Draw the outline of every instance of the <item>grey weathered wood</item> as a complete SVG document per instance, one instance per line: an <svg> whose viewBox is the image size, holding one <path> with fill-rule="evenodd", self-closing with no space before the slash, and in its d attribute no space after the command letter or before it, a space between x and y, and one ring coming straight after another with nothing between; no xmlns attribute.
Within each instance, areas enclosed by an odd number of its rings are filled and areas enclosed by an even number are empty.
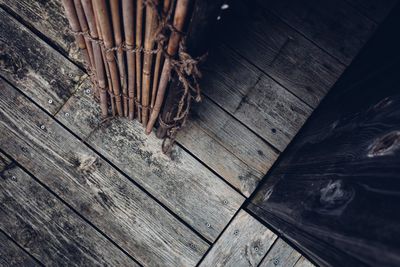
<svg viewBox="0 0 400 267"><path fill-rule="evenodd" d="M195 265L209 247L205 242L121 174L56 122L14 89L1 80L0 101L0 148L8 153L25 168L103 232L142 264L151 266L162 264L173 266L180 266Z"/></svg>
<svg viewBox="0 0 400 267"><path fill-rule="evenodd" d="M35 0L24 0L14 1L0 0L0 5L21 17L24 22L31 27L34 28L42 34L55 46L62 52L74 61L82 64L84 62L76 45L75 40L69 27L68 21L63 11L62 1L56 0L37 1Z"/></svg>
<svg viewBox="0 0 400 267"><path fill-rule="evenodd" d="M361 12L365 14L370 18L378 23L383 21L393 8L398 2L398 0L345 0L347 1L353 5Z"/></svg>
<svg viewBox="0 0 400 267"><path fill-rule="evenodd" d="M241 210L214 245L207 255L201 263L200 266L233 266L237 267L242 266L257 266L260 262L277 237L276 235L249 214L243 210Z"/></svg>
<svg viewBox="0 0 400 267"><path fill-rule="evenodd" d="M272 247L259 266L260 267L293 267L300 258L301 256L302 255L284 241L280 238L278 238Z"/></svg>
<svg viewBox="0 0 400 267"><path fill-rule="evenodd" d="M228 114L209 100L205 99L201 104L200 112L198 116L195 109L193 117L178 135L177 141L189 150L204 163L220 175L233 186L242 192L245 196L249 196L253 191L260 180L268 170L273 163L277 156L276 152L267 144L263 140L252 133ZM91 132L99 126L100 122L100 113L98 104L93 99L90 93L86 95L85 90L90 88L90 82L84 82L74 95L65 105L56 116L60 121L75 133L84 138L90 135ZM210 112L214 112L212 117Z"/></svg>
<svg viewBox="0 0 400 267"><path fill-rule="evenodd" d="M177 146L172 153L172 159L162 153L161 148L162 140L157 139L153 134L147 136L138 121L130 121L123 119L113 120L99 124L88 124L87 121L93 122L100 117L99 109L92 108L95 104L92 97L84 94L84 90L79 91L69 100L56 116L62 124L75 131L95 149L142 186L180 217L188 223L208 240L213 241L224 228L243 202L244 198L189 154ZM67 112L70 116L64 116ZM79 115L75 114L78 109Z"/></svg>
<svg viewBox="0 0 400 267"><path fill-rule="evenodd" d="M77 86L81 83L84 73L73 64L30 31L0 8L0 15L2 19L0 26L0 52L1 56L0 63L0 71L1 75L48 111L53 113L59 109L75 90ZM20 1L10 1L10 3L16 3Z"/></svg>
<svg viewBox="0 0 400 267"><path fill-rule="evenodd" d="M202 87L205 93L222 107L282 152L292 139L311 113L311 109L296 97L259 70L250 64L236 53L224 45L221 45L210 53L210 57L204 72L204 77ZM204 112L204 108L200 109Z"/></svg>
<svg viewBox="0 0 400 267"><path fill-rule="evenodd" d="M295 267L314 267L314 264L313 264L304 257L303 256L301 257L300 258L295 265Z"/></svg>
<svg viewBox="0 0 400 267"><path fill-rule="evenodd" d="M1 174L0 187L0 202L2 203L0 211L0 228L5 232L22 247L42 263L47 266L138 266L135 262L64 204L19 167L14 166Z"/></svg>
<svg viewBox="0 0 400 267"><path fill-rule="evenodd" d="M328 1L309 0L305 1L287 0L270 0L266 1L260 0L258 2L267 9L271 10L286 22L292 27L303 34L312 41L348 66L376 29L377 24L363 15L359 11L344 0Z"/></svg>
<svg viewBox="0 0 400 267"><path fill-rule="evenodd" d="M241 6L237 8L239 14L232 18L232 23L226 23L221 33L227 33L224 37L224 42L276 80L286 88L311 106L315 108L320 101L342 73L345 67L337 60L323 51L318 47L291 28L273 14L265 11L254 2L250 5L241 0L235 0ZM235 9L235 5L231 8Z"/></svg>
<svg viewBox="0 0 400 267"><path fill-rule="evenodd" d="M40 266L38 262L37 262L28 254L24 250L19 247L12 241L2 232L0 230L0 266L8 267L9 266L22 266L27 267L36 266Z"/></svg>
<svg viewBox="0 0 400 267"><path fill-rule="evenodd" d="M223 144L219 143L215 137L211 133L210 135L203 129L189 120L179 133L177 138L178 142L182 145L208 166L224 178L229 183L247 197L253 192L264 174L250 167L245 163L236 155L230 152Z"/></svg>
<svg viewBox="0 0 400 267"><path fill-rule="evenodd" d="M0 172L2 172L12 161L0 151Z"/></svg>

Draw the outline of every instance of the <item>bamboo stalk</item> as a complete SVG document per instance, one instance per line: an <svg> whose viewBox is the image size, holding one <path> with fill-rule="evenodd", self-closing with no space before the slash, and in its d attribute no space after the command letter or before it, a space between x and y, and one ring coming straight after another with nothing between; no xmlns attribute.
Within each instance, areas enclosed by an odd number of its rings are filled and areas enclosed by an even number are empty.
<svg viewBox="0 0 400 267"><path fill-rule="evenodd" d="M115 60L114 56L114 52L109 49L113 49L114 42L112 36L111 24L109 19L106 0L94 0L96 12L97 12L97 18L100 24L103 39L105 48L105 54L109 69L111 78L112 86L113 91L115 100L116 108L118 115L123 116L123 111L121 103L120 88L118 73L118 69Z"/></svg>
<svg viewBox="0 0 400 267"><path fill-rule="evenodd" d="M155 7L148 4L146 7L146 18L145 29L144 52L143 69L143 73L142 82L143 80L142 89L142 122L144 127L146 127L148 119L149 111L148 107L150 103L150 85L152 62L153 55L151 52L154 46L154 34L156 30L156 12Z"/></svg>
<svg viewBox="0 0 400 267"><path fill-rule="evenodd" d="M166 58L163 67L156 99L154 107L151 114L150 119L147 125L146 130L146 134L150 134L155 123L157 119L162 106L163 101L166 89L169 79L171 71L171 65L170 58ZM173 23L174 28L178 31L182 31L184 25L187 12L190 0L177 0ZM174 56L177 52L181 36L177 31L173 31L169 39L167 50L168 55Z"/></svg>
<svg viewBox="0 0 400 267"><path fill-rule="evenodd" d="M108 115L107 95L106 90L106 85L105 72L103 60L100 45L96 42L92 42L93 53L94 57L95 68L96 72L97 84L99 88L100 100L100 104L102 115L102 117L107 117ZM99 39L99 34L96 23L95 17L91 0L82 0L82 4L86 18L88 23L90 35L94 40Z"/></svg>
<svg viewBox="0 0 400 267"><path fill-rule="evenodd" d="M81 32L81 30L77 14L75 8L73 0L63 0L63 3L66 15L73 32L77 33ZM76 41L81 52L87 64L90 64L90 61L88 53L86 47L85 41L82 35L76 34L75 37Z"/></svg>
<svg viewBox="0 0 400 267"><path fill-rule="evenodd" d="M74 4L76 11L80 28L82 32L87 32L88 30L88 25L86 19L81 2L80 0L74 0ZM89 60L89 66L92 70L94 67L94 59L92 47L91 43L87 35L83 35L86 47L88 52Z"/></svg>
<svg viewBox="0 0 400 267"><path fill-rule="evenodd" d="M137 0L136 19L136 47L138 50L142 46L142 42L143 12L143 0ZM140 53L136 53L136 80L137 100L140 104L141 100L141 78L142 74L141 59L141 53L139 52ZM141 110L139 104L138 107L138 119L141 123Z"/></svg>
<svg viewBox="0 0 400 267"><path fill-rule="evenodd" d="M151 97L151 102L150 106L152 110L153 108L155 103L156 95L160 73L160 67L163 62L162 63L163 58L162 53L162 48L160 44L157 44L157 49L159 50L156 57L154 70L153 77L153 83ZM164 0L163 11L163 15L167 15L167 13L169 13L170 4L171 0Z"/></svg>
<svg viewBox="0 0 400 267"><path fill-rule="evenodd" d="M126 83L126 74L125 66L124 53L122 49L122 34L120 14L120 7L119 0L111 0L110 2L112 21L114 36L115 45L118 47L117 54L117 60L119 72L120 79L120 83L122 88L123 98L123 102L124 116L127 117L128 115L128 97L127 99L128 93Z"/></svg>
<svg viewBox="0 0 400 267"><path fill-rule="evenodd" d="M126 47L130 49L134 48L134 29L135 31L134 22L134 2L131 0L123 0L122 5L123 19L125 38ZM133 120L135 112L135 104L134 100L135 94L134 92L135 88L135 78L136 72L135 74L136 69L135 54L128 50L126 53L127 60L128 74L128 83L129 105L129 119Z"/></svg>

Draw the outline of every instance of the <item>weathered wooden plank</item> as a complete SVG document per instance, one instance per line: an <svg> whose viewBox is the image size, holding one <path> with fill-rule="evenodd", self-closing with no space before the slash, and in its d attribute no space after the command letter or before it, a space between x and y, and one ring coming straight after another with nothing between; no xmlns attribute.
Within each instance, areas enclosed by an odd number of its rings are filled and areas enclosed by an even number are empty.
<svg viewBox="0 0 400 267"><path fill-rule="evenodd" d="M162 153L161 148L162 140L157 139L153 134L147 137L139 123L123 119L104 122L100 124L87 122L95 122L100 116L98 108L92 108L95 104L93 98L85 94L83 88L69 100L56 116L60 122L77 133L95 149L148 191L210 241L214 241L244 201L243 197L180 147L176 146L172 154L172 159ZM79 114L76 114L75 110L79 110ZM65 116L66 112L70 116Z"/></svg>
<svg viewBox="0 0 400 267"><path fill-rule="evenodd" d="M0 266L8 267L9 266L24 266L28 267L35 266L42 266L37 262L28 254L7 237L4 233L0 231Z"/></svg>
<svg viewBox="0 0 400 267"><path fill-rule="evenodd" d="M62 1L56 0L37 1L35 0L26 0L14 1L0 0L0 5L18 15L27 24L32 28L34 28L46 37L55 46L72 60L81 64L84 62L76 45L75 44L75 40L69 27L68 21L63 12Z"/></svg>
<svg viewBox="0 0 400 267"><path fill-rule="evenodd" d="M14 166L1 174L0 187L0 202L2 203L0 211L0 228L5 232L22 247L42 263L47 266L98 266L102 265L115 266L138 266L135 262L64 204L19 167Z"/></svg>
<svg viewBox="0 0 400 267"><path fill-rule="evenodd" d="M268 253L259 266L260 267L280 267L278 266L287 267L292 267L297 263L301 256L301 254L294 249L284 241L280 238L278 238Z"/></svg>
<svg viewBox="0 0 400 267"><path fill-rule="evenodd" d="M224 23L225 27L222 27L221 33L225 33L224 38L224 43L231 47L277 81L287 89L311 106L316 107L325 94L336 81L345 68L339 61L327 54L318 47L306 39L287 25L273 14L266 11L256 3L252 1L250 5L244 0L236 0L232 2L231 9L234 13L236 9L236 14L225 18L229 21Z"/></svg>
<svg viewBox="0 0 400 267"><path fill-rule="evenodd" d="M261 5L267 9L272 11L276 14L291 26L312 41L345 64L349 65L369 38L373 33L377 27L376 23L363 15L356 9L344 0L334 1L327 1L309 0L305 1L287 0L280 1L274 0L263 1L257 0Z"/></svg>
<svg viewBox="0 0 400 267"><path fill-rule="evenodd" d="M300 257L300 258L295 265L295 267L314 267L314 265L304 257Z"/></svg>
<svg viewBox="0 0 400 267"><path fill-rule="evenodd" d="M215 244L201 263L200 266L258 266L262 259L276 239L276 235L249 214L243 210L241 210L234 219Z"/></svg>
<svg viewBox="0 0 400 267"><path fill-rule="evenodd" d="M151 266L161 264L176 266L195 265L208 248L207 244L152 199L76 138L56 122L14 89L9 86L2 80L0 94L0 133L0 148L8 153L31 173L69 204L142 264Z"/></svg>
<svg viewBox="0 0 400 267"><path fill-rule="evenodd" d="M236 53L224 45L220 45L212 51L204 71L204 77L202 87L205 93L222 107L282 152L304 123L310 114L312 110L296 97L259 70L250 64ZM267 160L259 158L264 162ZM202 112L206 112L203 107ZM252 157L248 160L254 160Z"/></svg>
<svg viewBox="0 0 400 267"><path fill-rule="evenodd" d="M206 99L201 103L202 108L193 109L193 117L178 135L177 141L189 150L204 163L220 175L233 186L241 191L244 195L249 196L265 173L273 163L277 156L276 152L260 138L255 135L221 109L210 101ZM90 82L86 81L82 85L60 111L56 116L60 121L75 133L84 138L90 135L93 130L99 127L100 121L98 104L93 100L91 94L85 90L90 88ZM212 117L209 116L210 112L214 112ZM200 115L196 115L198 109ZM225 123L229 119L231 123Z"/></svg>
<svg viewBox="0 0 400 267"><path fill-rule="evenodd" d="M241 192L247 197L253 192L264 174L250 167L239 158L227 149L212 136L205 132L204 129L189 121L182 129L177 138L178 142L182 145L208 166L219 174L230 184Z"/></svg>
<svg viewBox="0 0 400 267"><path fill-rule="evenodd" d="M0 15L2 19L0 26L0 55L0 67L1 75L48 111L52 113L56 112L70 96L81 82L84 73L78 68L40 39L34 34L0 8ZM20 1L11 1L16 3Z"/></svg>
<svg viewBox="0 0 400 267"><path fill-rule="evenodd" d="M370 18L375 21L379 23L383 21L398 2L398 0L345 0L352 4L358 9L365 14Z"/></svg>
<svg viewBox="0 0 400 267"><path fill-rule="evenodd" d="M2 172L12 161L0 151L0 172Z"/></svg>

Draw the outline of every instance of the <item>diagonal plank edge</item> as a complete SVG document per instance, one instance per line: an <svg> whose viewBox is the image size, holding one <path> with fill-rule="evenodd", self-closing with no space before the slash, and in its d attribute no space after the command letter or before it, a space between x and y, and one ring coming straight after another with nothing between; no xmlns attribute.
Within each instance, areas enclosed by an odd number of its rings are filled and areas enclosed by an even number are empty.
<svg viewBox="0 0 400 267"><path fill-rule="evenodd" d="M95 225L129 253L142 264L149 265L156 265L160 262L174 266L195 265L208 248L206 243L133 184L128 182L125 177L113 168L51 118L1 79L0 102L0 133L0 148L7 152L25 168L72 207Z"/></svg>
<svg viewBox="0 0 400 267"><path fill-rule="evenodd" d="M27 266L31 267L42 266L39 263L22 249L15 244L12 240L1 231L0 232L0 266Z"/></svg>
<svg viewBox="0 0 400 267"><path fill-rule="evenodd" d="M11 82L28 96L33 99L43 107L48 112L53 113L57 111L71 95L81 83L86 75L75 65L69 61L46 43L0 8L0 15L3 19L0 25L0 67L1 75Z"/></svg>
<svg viewBox="0 0 400 267"><path fill-rule="evenodd" d="M182 148L175 146L171 158L163 154L160 149L162 141L156 138L154 134L147 136L143 131L142 127L137 123L123 119L113 120L99 124L96 120L99 116L99 109L93 106L97 105L90 95L85 95L84 90L80 90L65 104L56 117L62 124L71 129L101 154L109 160L152 195L165 205L207 239L212 242L225 227L244 201L243 197L209 170Z"/></svg>
<svg viewBox="0 0 400 267"><path fill-rule="evenodd" d="M73 265L90 266L99 265L122 266L138 266L135 262L115 246L64 204L19 167L14 166L1 174L0 187L0 201L2 205L0 212L0 228L21 246L43 264L48 265L69 266Z"/></svg>

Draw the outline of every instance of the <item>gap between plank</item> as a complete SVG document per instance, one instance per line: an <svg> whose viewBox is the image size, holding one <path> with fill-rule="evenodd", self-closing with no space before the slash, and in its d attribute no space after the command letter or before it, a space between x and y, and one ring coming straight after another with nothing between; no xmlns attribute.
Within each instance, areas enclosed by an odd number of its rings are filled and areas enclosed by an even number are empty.
<svg viewBox="0 0 400 267"><path fill-rule="evenodd" d="M121 174L129 181L131 182L159 205L169 213L176 219L194 233L205 242L209 245L212 243L204 237L196 230L173 212L155 197L146 190L139 184L106 158L96 150L88 143L73 132L59 121L51 114L49 113L40 106L16 87L14 86L6 79L0 74L0 77L4 79L10 86L16 90L25 97L37 107L47 115L51 117L51 119L55 121L60 126L64 129L68 131L75 138L85 145L98 156ZM8 155L7 153L4 154Z"/></svg>

